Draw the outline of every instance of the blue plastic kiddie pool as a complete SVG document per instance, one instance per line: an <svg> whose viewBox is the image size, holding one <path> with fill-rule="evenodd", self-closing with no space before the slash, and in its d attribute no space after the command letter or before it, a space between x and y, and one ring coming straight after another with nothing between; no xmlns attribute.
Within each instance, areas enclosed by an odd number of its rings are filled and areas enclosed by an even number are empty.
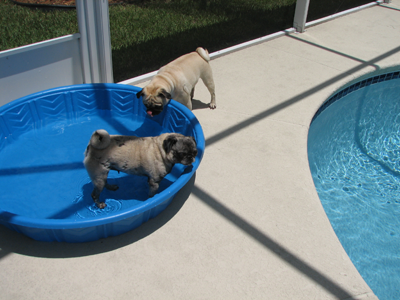
<svg viewBox="0 0 400 300"><path fill-rule="evenodd" d="M150 118L146 113L145 107L135 94L141 89L133 86L115 84L83 84L51 89L24 97L0 107L0 224L40 241L84 242L121 234L136 228L165 209L179 190L188 182L198 167L203 155L205 143L201 126L191 111L175 101L171 101L160 115ZM153 198L148 198L148 185L146 177L128 175L110 170L108 182L119 185L118 191L103 190L99 199L106 202L107 208L101 209L96 207L91 197L93 186L83 165L84 152L92 133L98 129L105 129L111 134L117 134L143 136L153 136L168 132L175 132L195 137L198 149L198 154L192 166L176 164L171 172L162 181L158 192Z"/></svg>

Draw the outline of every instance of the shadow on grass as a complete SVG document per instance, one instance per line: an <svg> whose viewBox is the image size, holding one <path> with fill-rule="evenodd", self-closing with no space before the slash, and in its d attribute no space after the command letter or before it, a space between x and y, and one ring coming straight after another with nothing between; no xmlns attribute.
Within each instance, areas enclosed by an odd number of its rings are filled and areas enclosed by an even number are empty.
<svg viewBox="0 0 400 300"><path fill-rule="evenodd" d="M117 82L150 72L158 69L169 62L182 55L193 51L200 46L208 49L209 52L213 52L256 38L282 30L291 26L294 14L295 5L291 5L267 11L247 9L244 9L238 12L227 12L229 20L209 26L195 28L163 37L156 38L142 43L134 44L118 49L112 50L114 77L114 81Z"/></svg>
<svg viewBox="0 0 400 300"><path fill-rule="evenodd" d="M207 48L209 52L213 52L292 27L295 8L295 1L291 4L274 4L275 6L283 5L279 7L266 8L244 1L239 5L239 1L229 1L225 0L213 1L198 0L193 2L191 10L184 6L168 4L157 4L144 0L126 1L141 7L158 7L173 10L183 16L193 14L197 11L202 13L209 12L214 14L227 16L228 20L204 27L193 28L189 30L149 40L145 42L132 44L112 51L114 75L114 81L118 82L157 70L162 66L182 55L193 51L200 46ZM345 10L372 2L368 0L344 0L339 2L334 0L323 0L321 1L310 1L309 11L307 21L311 21Z"/></svg>

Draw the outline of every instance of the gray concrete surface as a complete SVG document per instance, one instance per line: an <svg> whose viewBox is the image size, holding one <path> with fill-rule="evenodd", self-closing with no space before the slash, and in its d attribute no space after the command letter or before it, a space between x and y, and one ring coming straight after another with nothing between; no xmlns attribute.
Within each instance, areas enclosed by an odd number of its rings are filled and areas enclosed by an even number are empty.
<svg viewBox="0 0 400 300"><path fill-rule="evenodd" d="M217 108L214 112L202 107L201 102L209 103L209 94L201 82L197 86L195 96L197 108L194 112L202 125L207 142L204 158L196 174L162 214L133 231L120 236L83 244L45 243L35 241L0 226L0 299L264 299L377 299L352 264L338 240L325 214L313 184L307 160L307 133L312 116L326 98L345 83L363 74L389 66L400 65L400 0L393 0L389 8L377 6L312 27L302 34L292 34L218 58L211 62L217 89Z"/></svg>

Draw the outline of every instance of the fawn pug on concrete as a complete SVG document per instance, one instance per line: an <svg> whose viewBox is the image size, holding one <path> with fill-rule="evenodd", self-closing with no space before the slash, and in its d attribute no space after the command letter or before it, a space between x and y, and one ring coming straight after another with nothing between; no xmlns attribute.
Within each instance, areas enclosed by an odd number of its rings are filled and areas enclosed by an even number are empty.
<svg viewBox="0 0 400 300"><path fill-rule="evenodd" d="M215 90L215 86L211 68L209 64L210 58L207 50L200 47L195 51L182 56L162 67L159 71L145 87L141 91L136 94L138 98L142 97L142 101L146 107L147 113L150 117L161 113L165 105L172 99L184 105L192 111L192 102L195 87L200 77L211 94L211 101L209 105L211 109L216 109Z"/></svg>

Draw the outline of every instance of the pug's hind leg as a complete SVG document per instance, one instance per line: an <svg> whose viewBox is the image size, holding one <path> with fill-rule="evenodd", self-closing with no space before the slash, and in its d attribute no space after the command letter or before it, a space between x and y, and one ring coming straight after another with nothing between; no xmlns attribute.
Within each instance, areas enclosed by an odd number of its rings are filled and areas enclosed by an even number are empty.
<svg viewBox="0 0 400 300"><path fill-rule="evenodd" d="M191 91L190 96L191 100L193 100L194 96L194 94L195 88L193 87Z"/></svg>
<svg viewBox="0 0 400 300"><path fill-rule="evenodd" d="M215 86L212 73L211 68L208 68L205 73L201 78L203 82L207 88L211 96L211 100L209 105L210 109L215 109L216 107L216 106Z"/></svg>
<svg viewBox="0 0 400 300"><path fill-rule="evenodd" d="M105 203L100 201L100 195L103 189L108 186L107 181L108 171L104 171L99 174L94 175L96 176L91 177L94 188L91 195L92 198L98 208L102 209L106 207Z"/></svg>

